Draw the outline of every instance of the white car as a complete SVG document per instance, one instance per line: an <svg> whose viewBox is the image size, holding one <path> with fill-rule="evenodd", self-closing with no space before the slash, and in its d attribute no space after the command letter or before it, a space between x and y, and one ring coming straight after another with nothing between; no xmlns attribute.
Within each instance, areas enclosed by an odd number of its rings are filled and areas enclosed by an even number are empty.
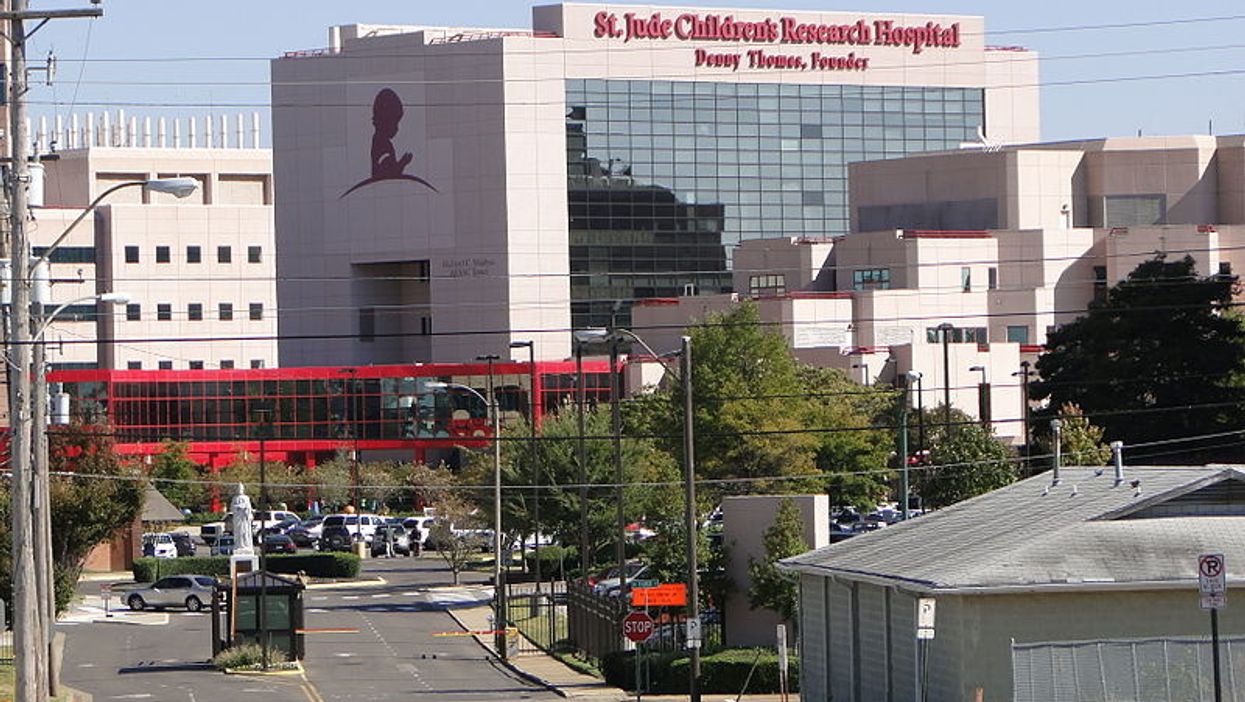
<svg viewBox="0 0 1245 702"><path fill-rule="evenodd" d="M176 545L171 535L167 533L147 533L143 535L143 554L145 557L166 558L177 558L177 550Z"/></svg>
<svg viewBox="0 0 1245 702"><path fill-rule="evenodd" d="M301 518L296 513L288 511L276 510L269 511L265 510L261 510L254 513L252 521L253 534L258 534L261 530L271 528L282 522L289 520L300 520Z"/></svg>
<svg viewBox="0 0 1245 702"><path fill-rule="evenodd" d="M421 546L426 545L429 534L431 530L434 517L430 516L418 516L405 519L402 522L403 527L412 535L418 534L418 539Z"/></svg>
<svg viewBox="0 0 1245 702"><path fill-rule="evenodd" d="M351 534L359 534L364 542L371 543L377 527L385 523L386 519L377 515L365 514L334 514L326 516L321 524L322 535L325 528L336 526L345 526Z"/></svg>

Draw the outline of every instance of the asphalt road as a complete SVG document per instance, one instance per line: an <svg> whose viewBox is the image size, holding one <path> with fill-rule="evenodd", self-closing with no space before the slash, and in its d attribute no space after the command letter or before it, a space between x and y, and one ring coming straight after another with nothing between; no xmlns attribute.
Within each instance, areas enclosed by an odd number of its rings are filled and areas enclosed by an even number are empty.
<svg viewBox="0 0 1245 702"><path fill-rule="evenodd" d="M461 629L445 608L488 597L483 587L450 588L450 575L438 557L367 560L365 572L382 576L388 582L381 586L307 590L305 598L307 628L346 630L338 633L307 634L306 678L225 676L206 667L210 652L210 623L207 615L170 612L167 625L141 625L106 623L60 624L67 637L62 679L70 686L93 695L95 700L205 701L263 694L265 702L329 702L431 699L458 702L505 700L559 701L558 695L521 679L487 655L472 637L457 635Z"/></svg>

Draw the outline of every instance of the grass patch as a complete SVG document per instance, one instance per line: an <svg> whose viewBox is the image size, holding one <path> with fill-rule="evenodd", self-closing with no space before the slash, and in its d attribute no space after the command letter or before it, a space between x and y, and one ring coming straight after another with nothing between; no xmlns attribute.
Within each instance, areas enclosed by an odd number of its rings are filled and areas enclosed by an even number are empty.
<svg viewBox="0 0 1245 702"><path fill-rule="evenodd" d="M10 702L15 696L15 670L13 664L9 663L4 663L0 665L0 702ZM66 702L67 696L52 698L51 702Z"/></svg>
<svg viewBox="0 0 1245 702"><path fill-rule="evenodd" d="M603 680L604 676L600 668L589 661L572 653L565 653L555 652L550 654L556 659L579 673Z"/></svg>

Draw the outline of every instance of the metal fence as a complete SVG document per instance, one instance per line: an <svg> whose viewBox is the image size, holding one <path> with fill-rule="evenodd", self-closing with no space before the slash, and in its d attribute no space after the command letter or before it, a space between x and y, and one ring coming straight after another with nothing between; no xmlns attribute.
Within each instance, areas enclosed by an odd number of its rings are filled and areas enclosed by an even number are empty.
<svg viewBox="0 0 1245 702"><path fill-rule="evenodd" d="M1210 702L1214 701L1212 644L1208 638L1162 638L1062 643L1012 644L1014 702ZM1245 637L1220 637L1220 657L1223 700L1245 700Z"/></svg>
<svg viewBox="0 0 1245 702"><path fill-rule="evenodd" d="M580 582L543 583L539 594L533 584L514 585L508 589L508 611L511 626L517 627L523 635L517 645L516 655L538 651L551 652L575 652L589 659L599 660L607 654L629 647L622 634L622 620L631 609L622 598L595 593L590 585ZM675 652L685 650L686 632L686 617L681 608L655 608L648 610L656 623L655 634L643 645L647 652ZM723 629L717 612L702 613L702 651L712 651L723 647Z"/></svg>

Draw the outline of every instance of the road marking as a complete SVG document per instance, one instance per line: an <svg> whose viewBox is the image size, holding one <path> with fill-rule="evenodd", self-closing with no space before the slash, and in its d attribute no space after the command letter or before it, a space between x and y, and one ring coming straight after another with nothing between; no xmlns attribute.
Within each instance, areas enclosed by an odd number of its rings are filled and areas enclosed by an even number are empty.
<svg viewBox="0 0 1245 702"><path fill-rule="evenodd" d="M336 652L334 655L337 657L347 658L352 657L356 654L348 652Z"/></svg>
<svg viewBox="0 0 1245 702"><path fill-rule="evenodd" d="M375 594L371 596L374 599L378 599L389 598L393 596L390 594Z"/></svg>
<svg viewBox="0 0 1245 702"><path fill-rule="evenodd" d="M132 694L113 696L112 699L144 699L153 697L153 694L143 693L135 693Z"/></svg>
<svg viewBox="0 0 1245 702"><path fill-rule="evenodd" d="M345 596L341 598L344 600L357 600L361 598L358 596Z"/></svg>
<svg viewBox="0 0 1245 702"><path fill-rule="evenodd" d="M310 613L327 613L329 610L321 608L312 608L304 611Z"/></svg>

